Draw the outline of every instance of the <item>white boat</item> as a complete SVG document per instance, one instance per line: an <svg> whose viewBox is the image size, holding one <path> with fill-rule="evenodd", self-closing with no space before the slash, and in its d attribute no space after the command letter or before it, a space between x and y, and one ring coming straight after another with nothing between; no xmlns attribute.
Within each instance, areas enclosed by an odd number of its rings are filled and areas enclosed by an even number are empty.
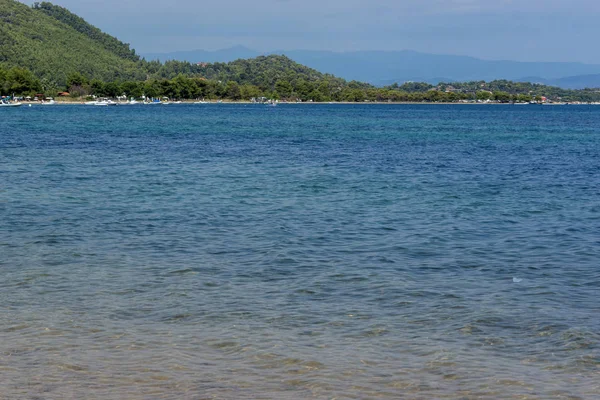
<svg viewBox="0 0 600 400"><path fill-rule="evenodd" d="M56 104L56 101L51 98L47 98L46 100L42 100L41 105L52 105Z"/></svg>
<svg viewBox="0 0 600 400"><path fill-rule="evenodd" d="M3 98L1 99L0 100L0 107L18 107L22 105L22 103L18 102L12 102L7 98Z"/></svg>
<svg viewBox="0 0 600 400"><path fill-rule="evenodd" d="M120 104L112 100L96 100L94 101L89 101L84 103L85 105L100 106L115 106Z"/></svg>

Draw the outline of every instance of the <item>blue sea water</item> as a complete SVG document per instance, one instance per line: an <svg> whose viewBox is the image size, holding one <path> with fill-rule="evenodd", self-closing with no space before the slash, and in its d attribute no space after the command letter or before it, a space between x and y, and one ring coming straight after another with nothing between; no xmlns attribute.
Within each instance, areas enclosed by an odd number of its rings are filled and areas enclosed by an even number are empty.
<svg viewBox="0 0 600 400"><path fill-rule="evenodd" d="M600 106L336 105L203 105L95 107L53 106L0 109L0 398L13 399L335 399L599 399L600 391Z"/></svg>

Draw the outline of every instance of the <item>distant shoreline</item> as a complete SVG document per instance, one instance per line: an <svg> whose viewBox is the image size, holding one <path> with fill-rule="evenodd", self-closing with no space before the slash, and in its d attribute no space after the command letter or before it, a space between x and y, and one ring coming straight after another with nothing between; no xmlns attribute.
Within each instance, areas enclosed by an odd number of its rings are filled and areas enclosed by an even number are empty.
<svg viewBox="0 0 600 400"><path fill-rule="evenodd" d="M465 102L379 102L368 101L370 102L278 102L277 105L355 105L493 105L507 106L514 105L565 105L597 105L592 103L575 102L569 103L503 103L491 102L487 103ZM185 104L189 105L194 104L199 105L222 104L237 104L260 105L267 105L270 103L260 103L248 101L233 101L227 100L219 101L208 101L205 103L197 103L196 100L182 100L181 103L169 103L163 105L178 105ZM85 101L67 100L57 99L54 105L88 105ZM41 105L44 103L32 101L30 102L22 102L23 105ZM148 105L141 102L136 104L120 103L116 104L121 106L136 105Z"/></svg>

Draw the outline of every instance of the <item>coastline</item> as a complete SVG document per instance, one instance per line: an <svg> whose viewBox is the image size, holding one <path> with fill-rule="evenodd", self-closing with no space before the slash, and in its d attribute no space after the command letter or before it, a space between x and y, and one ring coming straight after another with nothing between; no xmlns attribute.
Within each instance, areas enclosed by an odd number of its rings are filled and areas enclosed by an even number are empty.
<svg viewBox="0 0 600 400"><path fill-rule="evenodd" d="M599 104L578 102L568 103L520 103L476 102L391 102L387 101L383 102L374 101L356 102L288 102L283 101L276 103L279 105L366 105L500 105L502 106L521 105L598 105ZM223 101L209 101L200 104L193 100L181 100L181 102L175 103L167 103L162 105L180 105L184 104L188 105L233 104L266 105L270 103L263 102L239 101L221 100ZM86 101L78 100L57 100L51 105L88 105ZM50 105L39 102L32 101L20 103L25 106L32 105ZM133 105L148 105L141 102L134 104L116 102L114 105L126 106Z"/></svg>

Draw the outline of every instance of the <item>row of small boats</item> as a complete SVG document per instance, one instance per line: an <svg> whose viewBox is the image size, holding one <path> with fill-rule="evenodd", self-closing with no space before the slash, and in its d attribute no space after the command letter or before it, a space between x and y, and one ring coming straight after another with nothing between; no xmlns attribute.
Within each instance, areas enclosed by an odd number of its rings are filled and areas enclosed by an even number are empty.
<svg viewBox="0 0 600 400"><path fill-rule="evenodd" d="M134 100L122 102L116 102L112 100L97 100L95 101L89 101L84 103L85 105L100 106L106 106L129 105L160 105L177 104L181 104L181 101L172 101L174 102L166 101L138 101Z"/></svg>
<svg viewBox="0 0 600 400"><path fill-rule="evenodd" d="M6 100L2 99L4 100L0 100L0 107L19 107L23 105L25 103L17 102L13 102ZM44 105L53 105L57 103L53 100L48 100L50 101L43 101L35 104ZM31 106L31 102L27 105Z"/></svg>
<svg viewBox="0 0 600 400"><path fill-rule="evenodd" d="M181 101L167 102L169 101L143 102L139 102L134 100L125 102L117 102L110 100L101 100L99 101L89 101L84 103L85 105L98 106L106 106L129 105L160 105L177 104L181 104ZM25 103L17 102L13 102L2 100L0 102L0 107L18 107L23 105ZM53 100L50 101L40 102L34 103L37 105L53 105L58 103ZM205 101L193 102L193 104L204 104L209 103ZM33 104L29 103L27 104L30 106Z"/></svg>

